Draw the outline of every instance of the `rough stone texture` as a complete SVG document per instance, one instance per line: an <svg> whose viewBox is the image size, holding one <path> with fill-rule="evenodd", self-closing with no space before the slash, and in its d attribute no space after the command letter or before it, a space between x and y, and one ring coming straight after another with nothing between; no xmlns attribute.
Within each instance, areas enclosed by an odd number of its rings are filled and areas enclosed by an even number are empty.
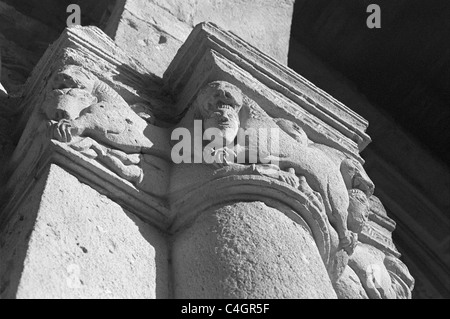
<svg viewBox="0 0 450 319"><path fill-rule="evenodd" d="M324 92L231 33L211 24L202 24L195 29L175 58L163 81L149 74L142 64L130 58L97 28L70 27L42 58L26 87L26 96L20 101L23 112L19 126L25 128L11 161L12 172L7 185L9 201L0 218L0 226L13 221L17 203L34 188L27 188L51 165L49 178L41 194L36 223L17 283L18 290L5 292L8 296L35 296L30 289L41 279L56 292L54 296L67 296L67 292L54 282L60 273L54 271L47 280L38 265L43 259L44 269L63 268L61 253L79 254L73 264L66 266L70 288L76 285L75 297L94 297L98 289L83 291L81 286L102 281L112 293L118 293L113 277L130 278L132 268L126 250L117 243L118 252L127 255L118 261L108 254L112 244L102 247L99 234L88 230L92 225L81 218L94 210L105 221L115 212L121 216L129 212L142 218L142 223L130 216L138 226L128 223L126 217L113 219L104 227L136 252L138 270L148 267L150 272L132 278L141 284L135 295L143 298L158 297L159 278L165 288L173 284L175 297L224 297L337 298L333 285L341 288L339 298L364 297L363 289L370 298L409 298L415 282L399 259L399 255L390 237L395 226L373 197L374 185L362 167L358 152L371 140L364 132L367 122ZM206 127L219 129L225 145L214 141L214 148L200 142L200 150L222 155L228 162L172 165L168 156L169 134L172 129L185 128L189 132L194 119L203 119ZM354 205L349 208L355 223L347 224L349 194L356 193L374 205L367 217L367 205ZM158 271L167 269L167 253L162 232L173 238L172 256L173 268L160 276ZM252 150L260 152L258 161L234 162L240 155ZM240 129L251 129L248 143L233 144ZM120 266L113 269L97 260L109 257ZM155 237L139 236L146 227ZM276 140L280 142L279 149L265 145ZM359 234L361 245L357 246L357 234L348 230L349 225ZM7 282L13 273L8 269L2 281ZM60 243L57 237L66 233L66 242ZM13 249L7 248L8 261L12 259ZM270 129L269 137L256 129ZM127 296L129 286L125 286L122 298ZM277 165L263 164L269 158ZM95 246L82 242L82 237ZM93 197L83 203L83 197ZM49 252L47 246L60 255ZM105 271L106 279L98 271ZM80 186L80 181L91 186Z"/></svg>
<svg viewBox="0 0 450 319"><path fill-rule="evenodd" d="M34 190L23 204L18 207L14 217L3 233L2 240L2 297L15 298L167 298L169 285L168 280L168 250L165 236L155 228L145 223L90 187L79 182L76 178L57 166L52 165L46 177L45 173L34 186Z"/></svg>
<svg viewBox="0 0 450 319"><path fill-rule="evenodd" d="M350 202L348 210L349 214L348 223L349 229L358 233L362 231L365 223L368 219L370 206L369 200L361 190L357 189L352 189L350 193Z"/></svg>
<svg viewBox="0 0 450 319"><path fill-rule="evenodd" d="M227 205L223 207L206 211L199 216L192 226L175 235L172 252L174 275L174 297L179 298L337 298L312 237L305 227L295 223L279 211L259 202Z"/></svg>
<svg viewBox="0 0 450 319"><path fill-rule="evenodd" d="M196 11L192 21L194 25L203 22L212 22L220 26L225 30L231 31L239 36L249 43L271 56L283 64L287 64L287 55L289 48L289 43L292 14L294 3L292 0L261 0L251 1L239 0L225 1L207 0L205 1L198 1Z"/></svg>
<svg viewBox="0 0 450 319"><path fill-rule="evenodd" d="M297 0L290 54L289 66L369 120L371 124L368 131L375 141L363 154L367 162L365 166L378 188L377 194L386 205L390 215L399 221L396 241L414 275L419 278L416 297L435 298L449 295L449 223L446 215L449 205L449 172L445 165L429 156L430 148L445 158L448 135L442 127L446 127L446 105L448 81L448 48L442 45L448 37L448 5L445 1L427 4L420 1L381 1L383 30L368 30L365 25L366 14L364 2L318 0L314 1ZM2 53L7 52L7 70L1 80L12 93L20 92L21 85L37 59L46 47L65 26L66 8L69 3L81 4L83 25L92 24L103 26L115 1L69 0L3 0L0 4L0 38ZM180 25L194 25L193 1L162 1L152 1L161 8L155 18L159 27L163 27L176 37L180 34ZM0 134L8 137L0 141L4 152L0 154L0 175L9 157L8 150L16 144L9 126L18 121L7 112L6 118L0 114ZM418 128L416 137L427 143L425 149L409 136L382 112L381 107L395 116L401 122L410 121L409 128ZM88 54L75 58L76 62L112 78L117 73L90 59ZM357 85L351 84L342 76L330 75L329 65L337 67L346 76L356 78ZM369 225L389 238L392 232L369 220ZM300 43L313 51L326 63L327 67L300 48ZM372 107L364 96L355 93L359 89L379 105ZM224 6L227 2L236 5L237 1L214 1L211 5ZM128 70L117 68L118 77L123 77ZM5 189L0 177L0 191ZM324 124L315 123L318 131ZM307 41L301 35L311 35ZM19 135L24 126L18 125ZM136 81L129 86L138 87ZM116 10L116 18L122 14ZM45 76L37 81L45 82ZM114 81L124 92L122 85ZM159 34L154 41L160 41ZM381 88L381 95L375 87ZM136 91L143 92L141 86Z"/></svg>
<svg viewBox="0 0 450 319"><path fill-rule="evenodd" d="M116 43L132 56L143 62L146 67L154 74L161 76L169 65L179 48L186 39L194 26L205 21L216 23L224 29L232 31L244 39L284 64L286 64L288 51L293 4L293 0L281 0L277 1L269 0L247 1L238 0L228 1L204 0L191 0L187 1L177 0L166 1L154 0L150 1L142 0L123 0L117 2L116 7L105 29L106 33L115 39Z"/></svg>
<svg viewBox="0 0 450 319"><path fill-rule="evenodd" d="M359 278L356 274L350 267L346 267L344 271L341 276L333 286L339 299L369 299L366 292L363 287Z"/></svg>
<svg viewBox="0 0 450 319"><path fill-rule="evenodd" d="M271 116L277 118L285 118L294 122L306 132L312 141L338 149L350 154L363 162L359 155L359 151L365 148L370 141L370 137L364 132L368 124L365 120L329 95L315 86L304 78L294 73L289 69L266 56L231 33L225 31L211 24L207 23L197 26L193 34L182 47L164 75L165 86L175 98L177 111L181 114L189 103L195 98L195 94L208 80L225 79L239 86L243 84L243 91Z"/></svg>

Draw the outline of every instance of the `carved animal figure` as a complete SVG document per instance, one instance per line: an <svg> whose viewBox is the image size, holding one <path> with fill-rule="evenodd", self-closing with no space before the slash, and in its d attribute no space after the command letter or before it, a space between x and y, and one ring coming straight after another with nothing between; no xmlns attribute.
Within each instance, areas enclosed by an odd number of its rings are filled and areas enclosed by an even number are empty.
<svg viewBox="0 0 450 319"><path fill-rule="evenodd" d="M311 142L302 128L292 121L285 119L274 119L279 127L304 147L310 147L319 149L328 157L333 161L340 171L348 190L354 189L358 189L364 192L368 198L373 195L375 187L374 184L359 161L352 157L343 153L343 152L328 146Z"/></svg>
<svg viewBox="0 0 450 319"><path fill-rule="evenodd" d="M201 116L205 121L205 128L216 126L224 130L222 137L229 150L227 154L231 154L230 160L241 152L246 152L250 148L240 145L232 145L237 133L237 127L245 125L245 128L254 127L278 128L280 135L280 154L269 153L265 155L264 164L268 161L277 162L281 170L290 174L291 178L295 175L301 176L302 180L322 197L326 213L339 236L341 247L345 249L348 253L352 253L357 240L356 235L347 229L347 211L349 204L349 198L345 182L339 169L321 150L300 144L294 139L279 128L273 119L268 116L260 107L255 104L245 103L246 98L238 88L227 82L218 81L211 83L200 92L194 104ZM227 114L233 114L233 112L240 112L240 121ZM294 182L297 187L301 184Z"/></svg>
<svg viewBox="0 0 450 319"><path fill-rule="evenodd" d="M62 142L69 143L71 147L90 157L98 160L122 177L133 182L138 183L142 181L142 171L139 165L141 161L140 154L151 154L163 157L168 157L168 140L165 131L152 125L150 114L146 114L146 120L135 112L142 111L142 104L137 105L136 111L131 108L121 96L106 84L82 68L75 66L69 66L55 74L49 83L50 87L45 104L45 111L51 122L51 131L52 137ZM154 141L158 141L156 148ZM78 138L75 142L74 137Z"/></svg>

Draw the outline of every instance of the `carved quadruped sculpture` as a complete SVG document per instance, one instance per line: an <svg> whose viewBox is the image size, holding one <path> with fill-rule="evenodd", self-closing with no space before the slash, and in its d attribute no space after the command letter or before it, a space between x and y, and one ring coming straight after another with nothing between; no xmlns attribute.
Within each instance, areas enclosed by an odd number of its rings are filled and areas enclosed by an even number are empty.
<svg viewBox="0 0 450 319"><path fill-rule="evenodd" d="M370 210L369 198L374 194L374 185L359 161L344 153L325 145L313 143L298 125L286 119L273 119L251 100L236 86L224 81L215 81L208 84L200 90L190 109L180 125L188 126L195 120L203 121L203 131L197 133L203 134L207 129L214 128L219 129L219 133L212 139L203 140L200 151L208 153L222 151L223 155L218 162L209 163L193 164L180 164L187 169L178 168L175 164L172 186L177 182L184 184L184 190L190 190L193 186L206 183L210 180L236 175L256 175L284 182L307 196L317 211L325 211L330 222L334 227L339 236L340 244L332 254L330 264L327 268L331 280L340 297L345 295L340 285L344 281L348 282L348 271L354 271L362 283L358 289L371 291L367 275L374 266L377 274L388 274L388 270L383 265L383 261L375 263L379 256L384 256L383 252L365 243L358 249L354 257L357 236L366 226ZM278 153L271 153L267 151L257 152L257 162L250 162L249 153L261 145L261 137L256 130L251 131L247 139L237 139L244 128L278 128L280 145ZM361 255L370 254L372 263L363 270L364 265L359 262ZM383 294L384 298L409 294L403 290L397 294L393 292ZM182 176L187 172L201 178L187 178L183 183ZM395 289L390 285L391 281L386 279L386 291ZM381 295L369 292L370 298ZM246 162L239 162L237 158L245 158ZM397 258L385 256L401 263ZM405 273L401 275L410 278L409 274ZM278 165L268 164L272 160ZM195 156L190 154L193 163ZM238 144L243 141L247 144ZM246 156L239 157L240 153Z"/></svg>
<svg viewBox="0 0 450 319"><path fill-rule="evenodd" d="M168 161L169 143L166 129L155 126L154 118L152 112L142 104L129 106L124 99L109 86L81 67L75 66L66 66L65 68L56 72L50 81L47 95L44 103L45 113L49 121L49 129L51 137L61 142L66 143L75 150L92 159L96 160L121 177L139 186L144 183L145 174L144 169L152 160L149 155L155 156Z"/></svg>
<svg viewBox="0 0 450 319"><path fill-rule="evenodd" d="M414 286L414 281L407 268L399 258L384 250L380 247L374 247L372 242L363 239L346 263L339 265L335 271L333 284L339 298L374 298L378 299L385 298L391 299L400 298L411 298L411 292ZM372 210L375 186L360 162L342 152L325 145L313 143L298 125L286 119L277 119L277 124L300 144L321 150L325 154L331 159L334 164L340 171L349 194L349 202L347 224L349 230L358 234L369 227L369 216L374 214ZM376 198L375 202L381 205Z"/></svg>
<svg viewBox="0 0 450 319"><path fill-rule="evenodd" d="M391 234L395 227L373 194L374 186L360 162L359 152L370 139L364 132L368 124L364 120L299 77L230 34L208 24L195 30L194 41L188 41L162 79L156 79L136 62L120 52L109 38L93 28L69 28L62 40L46 53L28 84L22 106L26 110L21 120L25 130L11 161L14 171L8 181L13 196L0 219L8 238L11 231L18 230L7 244L6 264L26 265L18 283L23 290L18 294L12 284L5 295L34 296L44 293L74 297L97 295L95 284L102 283L117 296L199 298L408 298L414 283L392 241ZM83 290L65 286L64 276L72 264L79 264L83 272ZM187 133L188 143L178 143L171 137ZM8 266L0 281L7 284L11 277ZM21 257L16 254L17 243L24 247Z"/></svg>
<svg viewBox="0 0 450 319"><path fill-rule="evenodd" d="M341 247L351 254L356 243L356 235L347 229L347 211L349 204L349 199L346 184L340 170L321 150L301 144L279 128L274 120L267 115L261 108L244 95L239 88L227 82L218 81L207 84L199 93L192 106L192 113L188 121L199 119L204 121L204 130L213 127L220 129L222 139L218 139L218 148L209 140L203 142L202 147L213 145L215 151L219 148L225 152L224 160L221 166L230 166L224 170L219 169L213 174L217 177L223 174L250 174L256 174L278 179L308 194L319 207L323 205L331 222L335 227L340 239ZM239 129L262 128L277 128L281 137L280 153L274 154L267 150L263 152L254 152L258 154L257 163L235 163L240 153L247 153L242 158L249 159L248 153L255 150L263 143L268 141L261 141L261 136L250 136L249 140L258 140L257 145L243 145L235 143ZM279 165L265 164L269 162L275 162ZM270 139L271 135L265 135ZM257 131L253 130L250 135ZM186 117L189 118L189 112Z"/></svg>
<svg viewBox="0 0 450 319"><path fill-rule="evenodd" d="M169 202L173 199L170 194L189 192L194 186L232 176L256 176L281 182L280 187L292 187L308 198L310 210L325 214L338 235L339 245L332 251L326 268L334 288L340 297L347 293L341 284L348 281L349 272L353 272L359 279L363 288L371 298L409 296L403 279L411 282L409 273L405 272L399 259L386 254L363 242L355 251L357 236L364 228L368 219L370 208L369 198L373 195L374 185L358 161L340 151L324 145L313 143L298 125L286 119L273 119L235 85L224 81L215 81L208 84L200 90L190 108L178 127L185 125L195 134L202 134L202 144L193 143L189 164L175 164L171 176ZM169 151L168 130L155 125L157 121L150 110L144 104L130 105L109 86L82 68L75 66L68 66L56 73L50 81L44 105L51 137L67 145L89 158L97 161L119 176L145 190L145 173L156 156L169 162ZM266 147L273 139L274 129L278 135L279 148ZM195 132L191 126L194 120L200 120L203 125L201 132ZM205 162L205 155L216 159L212 162ZM361 260L368 256L371 263L367 264ZM267 129L268 134L260 135L261 129ZM215 134L204 135L211 128Z"/></svg>

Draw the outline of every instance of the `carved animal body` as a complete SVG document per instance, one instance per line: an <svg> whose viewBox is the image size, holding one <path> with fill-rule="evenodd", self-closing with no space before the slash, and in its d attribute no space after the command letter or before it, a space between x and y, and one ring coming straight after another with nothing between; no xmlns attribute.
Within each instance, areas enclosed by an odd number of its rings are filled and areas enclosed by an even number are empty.
<svg viewBox="0 0 450 319"><path fill-rule="evenodd" d="M331 222L336 228L340 239L348 237L347 228L347 211L349 204L349 199L346 186L341 174L334 163L329 159L319 150L306 146L293 145L292 149L283 147L280 155L281 159L279 165L282 170L294 168L297 175L303 175L312 189L320 193L323 199L326 212ZM291 143L298 144L292 139ZM294 150L291 152L288 150Z"/></svg>
<svg viewBox="0 0 450 319"><path fill-rule="evenodd" d="M278 162L281 170L286 171L295 170L296 175L304 176L307 182L313 190L320 193L324 202L326 213L337 232L342 246L351 254L355 240L347 228L347 210L349 206L349 198L346 185L339 169L322 151L308 146L304 146L282 130L272 118L256 103L242 94L240 90L230 83L220 81L210 84L201 90L195 104L197 108L205 108L209 105L220 105L228 103L221 100L219 96L229 96L226 100L243 102L239 115L240 127L249 133L248 145L239 145L232 150L237 153L243 149L257 149L260 155L261 145L274 145L271 140L273 136L265 134L261 136L258 132L262 128L266 129L266 133L275 127L279 133L279 153L275 155L272 149L267 149L266 160L273 160Z"/></svg>
<svg viewBox="0 0 450 319"><path fill-rule="evenodd" d="M116 149L121 150L126 153L148 153L153 144L143 133L148 124L135 113L128 106L124 107L124 101L117 100L113 103L105 101L94 104L83 110L77 118L73 120L71 124L81 132L82 136L87 136L104 143Z"/></svg>
<svg viewBox="0 0 450 319"><path fill-rule="evenodd" d="M307 182L313 190L320 193L324 202L325 209L331 223L335 228L341 241L343 247L349 246L354 240L351 233L347 228L347 219L349 203L349 198L347 188L339 168L322 150L303 144L287 133L278 126L275 120L268 116L267 113L256 104L252 104L248 113L244 117L243 122L246 128L257 128L261 127L272 128L278 128L279 132L279 154L276 155L279 161L280 169L285 170L293 168L296 174L304 176ZM353 247L348 247L350 254Z"/></svg>
<svg viewBox="0 0 450 319"><path fill-rule="evenodd" d="M68 101L59 102L54 114L48 114L49 118L57 120L67 119L67 133L83 137L89 137L98 142L129 154L141 153L146 154L153 154L168 158L169 144L165 143L167 139L166 132L162 129L152 125L135 113L122 97L109 86L79 67L70 66L55 75L51 83L53 90L56 94L63 95L62 99L66 99ZM159 142L156 148L153 141ZM83 104L80 99L87 101Z"/></svg>

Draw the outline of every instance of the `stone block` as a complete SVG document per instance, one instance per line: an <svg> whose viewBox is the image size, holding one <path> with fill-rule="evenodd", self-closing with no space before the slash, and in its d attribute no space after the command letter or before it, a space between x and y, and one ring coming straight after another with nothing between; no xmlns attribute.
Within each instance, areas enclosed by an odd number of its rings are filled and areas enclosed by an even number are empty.
<svg viewBox="0 0 450 319"><path fill-rule="evenodd" d="M107 197L102 195L87 185L80 183L78 179L56 165L51 165L48 171L36 181L26 201L14 208L14 215L3 234L1 251L2 297L11 298L140 298L148 299L169 297L168 280L169 276L168 263L168 247L165 235L127 211Z"/></svg>
<svg viewBox="0 0 450 319"><path fill-rule="evenodd" d="M277 209L271 208L260 202L250 202L225 205L214 209L209 209L202 213L189 228L176 233L172 250L174 283L174 298L337 298L325 268L310 232L307 228L294 222Z"/></svg>
<svg viewBox="0 0 450 319"><path fill-rule="evenodd" d="M212 22L224 29L231 31L283 64L287 64L287 58L289 46L290 32L294 1L290 0L269 0L247 1L238 0L228 1L205 0L197 1L191 0L187 1L175 0L168 1L154 0L150 1L140 0L117 1L115 12L111 17L106 28L108 34L113 37L117 44L132 56L141 61L155 75L162 76L164 72L177 52L192 30L195 25L204 22Z"/></svg>

